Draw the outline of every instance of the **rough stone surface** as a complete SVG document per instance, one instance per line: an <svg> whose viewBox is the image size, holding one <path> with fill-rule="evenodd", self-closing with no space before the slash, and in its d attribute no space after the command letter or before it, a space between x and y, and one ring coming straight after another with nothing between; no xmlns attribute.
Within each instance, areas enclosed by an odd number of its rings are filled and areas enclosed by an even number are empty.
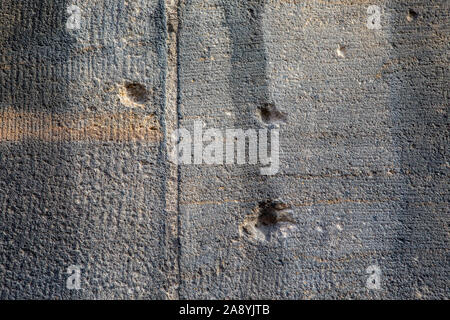
<svg viewBox="0 0 450 320"><path fill-rule="evenodd" d="M2 0L0 10L0 298L7 299L257 299L449 299L449 164L448 160L449 10L448 1L264 0L77 0ZM206 128L234 128L249 129L280 128L280 169L275 176L260 175L260 165L175 165L169 159L174 128L192 129L195 120L201 120ZM66 30L67 8L73 3L81 8L81 29ZM66 289L67 267L81 265L81 290ZM366 23L370 4L381 7L381 29L369 29ZM380 268L380 289L369 289L366 284L370 265Z"/></svg>

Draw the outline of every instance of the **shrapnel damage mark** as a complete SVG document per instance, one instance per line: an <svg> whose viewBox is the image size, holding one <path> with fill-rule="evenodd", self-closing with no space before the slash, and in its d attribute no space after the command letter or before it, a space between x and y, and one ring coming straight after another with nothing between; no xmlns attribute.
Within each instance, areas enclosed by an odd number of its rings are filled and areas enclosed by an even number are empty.
<svg viewBox="0 0 450 320"><path fill-rule="evenodd" d="M259 108L259 113L262 121L267 124L277 124L284 123L287 121L287 117L286 113L279 111L274 104L270 103L266 103Z"/></svg>
<svg viewBox="0 0 450 320"><path fill-rule="evenodd" d="M139 83L133 82L126 82L123 86L119 88L119 96L121 103L127 106L136 107L140 107L146 104L149 100L149 93L145 86Z"/></svg>
<svg viewBox="0 0 450 320"><path fill-rule="evenodd" d="M256 210L256 214L246 217L240 227L241 235L246 235L252 239L263 241L270 241L275 238L287 238L291 233L297 229L295 220L292 215L291 206L279 199L260 202Z"/></svg>

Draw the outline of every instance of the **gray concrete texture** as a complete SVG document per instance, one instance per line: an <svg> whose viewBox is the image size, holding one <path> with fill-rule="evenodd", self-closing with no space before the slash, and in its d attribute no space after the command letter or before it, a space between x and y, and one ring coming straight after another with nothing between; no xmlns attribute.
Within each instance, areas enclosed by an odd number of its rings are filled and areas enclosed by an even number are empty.
<svg viewBox="0 0 450 320"><path fill-rule="evenodd" d="M449 299L449 166L448 154L449 32L449 1L315 0L90 0L1 0L0 11L0 299ZM167 156L174 144L170 137L175 128L192 128L195 120L201 120L207 128L280 129L280 171L270 177L259 174L260 165L175 165ZM66 288L68 266L82 265L80 290ZM81 9L81 29L67 30L68 7L74 3ZM380 7L381 29L367 28L368 6ZM378 266L378 289L367 285L369 266Z"/></svg>

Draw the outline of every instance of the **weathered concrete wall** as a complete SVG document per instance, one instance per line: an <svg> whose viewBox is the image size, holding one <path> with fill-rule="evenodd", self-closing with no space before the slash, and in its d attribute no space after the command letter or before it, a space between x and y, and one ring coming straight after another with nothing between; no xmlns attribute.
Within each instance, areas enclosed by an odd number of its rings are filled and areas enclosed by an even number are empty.
<svg viewBox="0 0 450 320"><path fill-rule="evenodd" d="M238 298L303 299L331 298L449 298L448 97L449 9L447 1L424 1L172 0L20 1L4 0L0 5L0 289L0 298L127 298L131 299ZM175 128L192 129L194 121L203 121L205 128L280 129L280 169L274 176L260 174L260 165L174 165L168 155L175 142L170 139ZM80 6L82 21L80 30L66 30L67 8L72 3ZM82 265L81 290L66 289L67 266ZM381 7L381 29L371 29L366 25L369 5ZM379 290L366 287L368 266L376 266L381 270Z"/></svg>
<svg viewBox="0 0 450 320"><path fill-rule="evenodd" d="M166 298L168 275L166 233L165 194L166 164L161 131L164 101L164 79L166 60L164 30L164 10L157 1L78 1L83 14L81 30L66 30L68 1L2 1L1 140L0 146L1 194L1 296L7 298ZM69 265L82 265L82 291L66 290L66 270Z"/></svg>

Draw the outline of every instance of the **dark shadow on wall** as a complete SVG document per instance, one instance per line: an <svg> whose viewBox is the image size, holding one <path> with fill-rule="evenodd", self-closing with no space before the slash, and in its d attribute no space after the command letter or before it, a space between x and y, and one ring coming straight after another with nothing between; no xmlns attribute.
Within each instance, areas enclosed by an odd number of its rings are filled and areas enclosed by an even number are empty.
<svg viewBox="0 0 450 320"><path fill-rule="evenodd" d="M235 111L239 116L236 122L236 127L251 128L261 127L257 120L257 112L259 107L269 102L268 84L268 80L266 72L267 62L267 54L264 39L262 22L264 10L264 0L256 0L246 1L236 0L234 1L224 1L223 6L225 12L226 22L230 32L232 49L231 59L232 71L229 77L229 82Z"/></svg>
<svg viewBox="0 0 450 320"><path fill-rule="evenodd" d="M2 1L1 26L4 31L2 35L2 55L1 92L0 101L2 109L6 107L11 107L19 111L66 112L67 98L65 94L69 81L68 77L63 74L63 70L67 63L76 42L72 35L66 29L66 22L68 15L66 11L71 2L67 0L27 0L18 2L8 0Z"/></svg>
<svg viewBox="0 0 450 320"><path fill-rule="evenodd" d="M233 1L224 1L222 5L224 9L226 21L229 30L232 49L231 58L232 69L228 80L235 112L234 127L241 129L260 129L265 128L260 118L261 108L272 103L269 91L269 80L267 74L267 51L264 39L264 34L262 22L264 11L264 0L235 0ZM262 201L276 197L276 192L268 183L268 177L260 174L258 166L253 165L246 171L248 176L242 180L242 185L253 190L252 194L260 195ZM257 182L253 177L258 177Z"/></svg>
<svg viewBox="0 0 450 320"><path fill-rule="evenodd" d="M254 129L273 128L271 124L264 123L265 118L270 118L267 112L277 111L267 108L274 105L269 90L269 79L267 73L268 54L264 37L263 21L265 9L265 0L234 0L232 1L223 1L222 5L224 9L226 21L229 31L232 49L231 58L231 72L229 76L229 86L234 107L235 120L234 124L235 128L245 129ZM291 263L279 263L289 260L292 252L281 241L278 245L263 243L247 243L245 250L247 268L252 271L248 274L244 269L237 272L239 278L254 279L242 284L235 283L236 287L241 287L238 298L247 299L252 298L267 299L288 297L284 280L289 276ZM260 174L260 164L257 165L249 165L244 174L240 176L239 187L250 192L259 202L254 204L257 209L264 203L271 203L279 197L281 192L273 182L273 177ZM243 214L250 214L250 210ZM236 254L230 251L229 255ZM236 273L230 277L236 277ZM276 116L282 115L277 112Z"/></svg>
<svg viewBox="0 0 450 320"><path fill-rule="evenodd" d="M400 229L393 243L392 260L392 270L387 270L387 276L391 275L391 280L385 284L392 297L399 298L427 299L434 298L440 299L448 297L448 279L450 275L448 267L448 201L448 165L445 154L448 143L448 97L446 91L449 85L447 77L448 27L445 31L445 19L448 12L443 3L422 2L409 3L390 2L386 7L391 11L389 41L392 46L391 55L381 76L389 84L393 139L400 159L399 170L400 179L399 190L401 201L401 208L396 214Z"/></svg>
<svg viewBox="0 0 450 320"><path fill-rule="evenodd" d="M77 298L76 292L65 290L66 266L79 262L79 241L73 233L67 230L76 230L80 220L74 213L71 201L71 192L75 187L71 165L71 148L69 144L43 141L38 139L13 139L0 142L0 213L2 217L0 221L0 299L61 298ZM63 71L68 60L75 40L66 30L65 26L67 17L66 9L72 1L38 0L25 0L19 1L5 0L0 3L1 50L0 89L0 112L10 111L17 125L21 120L21 114L32 114L39 112L50 115L60 112L70 112L67 108L67 88L69 81ZM1 123L0 127L4 127L7 123Z"/></svg>

